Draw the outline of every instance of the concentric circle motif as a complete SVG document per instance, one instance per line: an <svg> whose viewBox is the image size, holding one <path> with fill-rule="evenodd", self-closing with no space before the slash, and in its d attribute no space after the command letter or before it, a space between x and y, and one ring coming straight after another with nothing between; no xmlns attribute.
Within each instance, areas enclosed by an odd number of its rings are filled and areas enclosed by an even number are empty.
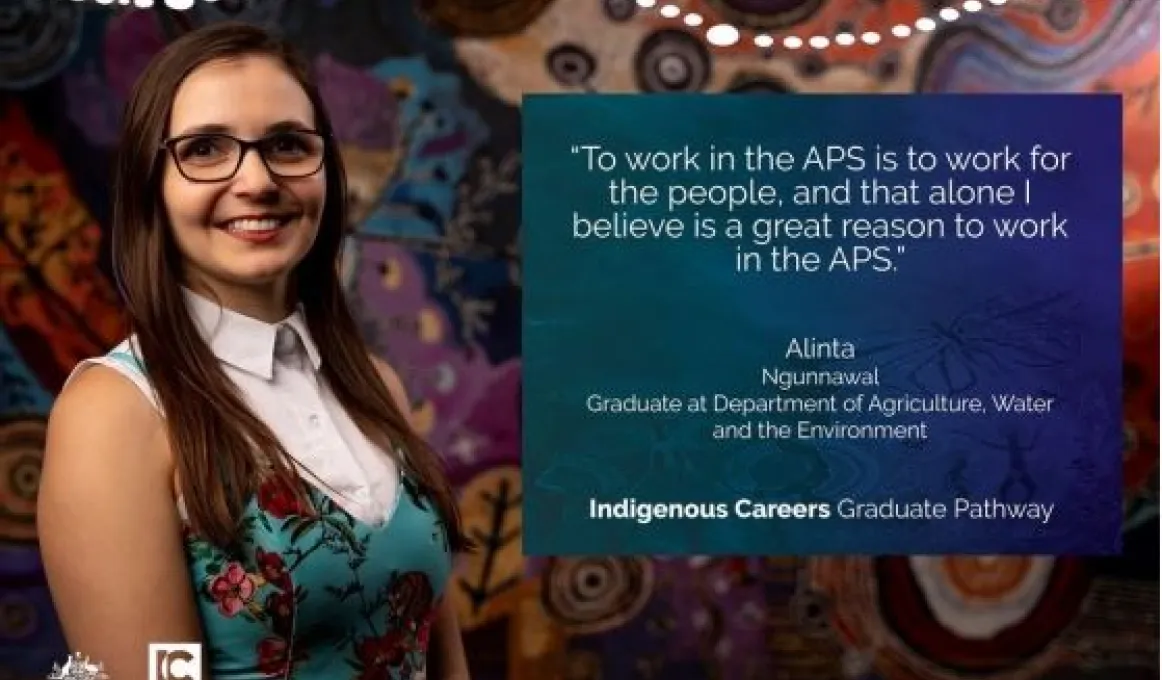
<svg viewBox="0 0 1162 680"><path fill-rule="evenodd" d="M682 30L667 29L652 33L642 41L635 58L635 75L639 89L644 92L700 92L708 83L711 73L711 58L706 46L702 41Z"/></svg>
<svg viewBox="0 0 1162 680"><path fill-rule="evenodd" d="M554 0L418 0L418 13L434 27L452 38L495 37L517 33L528 27Z"/></svg>
<svg viewBox="0 0 1162 680"><path fill-rule="evenodd" d="M83 21L83 6L76 2L9 2L0 2L0 88L14 89L31 87L50 79L62 70L79 47Z"/></svg>
<svg viewBox="0 0 1162 680"><path fill-rule="evenodd" d="M941 557L884 558L877 560L875 573L879 596L879 609L886 624L906 646L920 656L955 671L974 673L996 672L1022 666L1045 651L1079 614L1089 585L1089 576L1080 561L1055 559L1050 557L988 556L949 556Z"/></svg>
<svg viewBox="0 0 1162 680"><path fill-rule="evenodd" d="M602 0L602 7L607 17L611 20L617 22L622 22L627 21L635 16L637 11L638 6L636 0Z"/></svg>
<svg viewBox="0 0 1162 680"><path fill-rule="evenodd" d="M741 28L765 31L777 30L792 27L809 20L825 4L823 0L707 0L707 4L714 8L723 21Z"/></svg>
<svg viewBox="0 0 1162 680"><path fill-rule="evenodd" d="M576 87L584 85L596 74L597 62L593 54L581 45L570 43L563 43L549 50L546 56L546 67L548 71L557 82L566 87Z"/></svg>
<svg viewBox="0 0 1162 680"><path fill-rule="evenodd" d="M842 557L813 559L807 568L807 585L827 596L834 629L840 633L850 664L861 658L877 676L902 680L957 680L967 676L1032 680L1066 660L1071 652L1065 634L1080 617L1091 586L1091 574L1081 559L1065 558L1002 556L932 556L928 557Z"/></svg>
<svg viewBox="0 0 1162 680"><path fill-rule="evenodd" d="M1050 0L1044 11L1045 20L1051 28L1062 33L1066 33L1080 26L1085 16L1085 5L1084 0Z"/></svg>
<svg viewBox="0 0 1162 680"><path fill-rule="evenodd" d="M36 540L36 502L45 442L45 421L39 418L20 418L0 422L0 540L14 542L31 542Z"/></svg>
<svg viewBox="0 0 1162 680"><path fill-rule="evenodd" d="M552 558L547 564L543 573L542 599L545 609L552 618L570 632L576 634L594 634L614 629L626 623L640 613L652 595L654 580L653 564L648 560L643 558L594 557L590 558Z"/></svg>

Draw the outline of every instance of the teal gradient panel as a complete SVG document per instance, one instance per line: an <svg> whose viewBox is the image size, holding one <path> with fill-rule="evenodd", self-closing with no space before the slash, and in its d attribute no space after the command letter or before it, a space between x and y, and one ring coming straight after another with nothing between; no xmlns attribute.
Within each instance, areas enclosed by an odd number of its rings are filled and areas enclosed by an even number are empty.
<svg viewBox="0 0 1162 680"><path fill-rule="evenodd" d="M525 550L530 554L1116 553L1120 548L1121 408L1121 103L1116 96L1058 95L899 96L547 95L526 97L523 107L524 324L523 437ZM1033 196L1028 206L837 205L796 208L790 199L794 184L835 186L848 179L900 184L1015 185L1021 194L1029 177ZM875 170L875 150L921 149L943 154L985 150L1027 151L1035 147L1071 154L1064 172L1029 174L1028 168L966 173ZM594 413L585 406L591 397L673 397L685 407L692 397L722 395L765 403L776 397L864 399L858 412ZM706 149L740 150L747 145L791 152L800 164L812 146L862 147L867 167L757 172L736 171L708 172ZM663 206L668 185L747 185L750 181L779 187L782 206ZM682 239L575 239L574 212L589 218L679 218L687 227ZM912 219L945 224L946 238L888 239L841 237L838 224L857 218ZM649 504L723 504L728 511L719 518L592 518L591 503L619 504L631 515ZM833 222L831 237L810 239L788 234L756 246L749 227L759 218L813 218L826 212ZM688 147L701 152L701 169L666 173L625 171L625 152ZM762 370L835 371L874 377L877 384L780 388L761 383ZM799 438L800 420L816 426L889 424L924 428L922 438ZM873 397L981 401L985 413L887 413L866 408ZM1004 240L993 237L992 219L1047 218L1055 213L1067 237ZM620 179L662 187L659 206L609 206L609 182ZM807 338L851 342L855 357L787 358L792 341ZM821 254L820 271L771 271L771 247ZM885 247L884 257L852 270L826 271L836 248ZM798 517L758 519L733 512L740 498L754 504L801 504ZM999 412L991 399L1004 395L1031 395L1053 406L1040 415ZM615 172L587 171L583 145L600 145L619 157ZM920 519L856 519L846 513L869 504L881 512L924 506ZM982 219L988 231L978 240L953 237L954 215ZM763 271L736 271L738 249L760 252ZM752 438L714 439L714 426L749 424ZM713 218L718 237L694 238L691 224ZM792 436L760 439L754 429L761 422ZM722 235L731 216L743 225L744 239ZM1023 517L996 516L1002 507Z"/></svg>

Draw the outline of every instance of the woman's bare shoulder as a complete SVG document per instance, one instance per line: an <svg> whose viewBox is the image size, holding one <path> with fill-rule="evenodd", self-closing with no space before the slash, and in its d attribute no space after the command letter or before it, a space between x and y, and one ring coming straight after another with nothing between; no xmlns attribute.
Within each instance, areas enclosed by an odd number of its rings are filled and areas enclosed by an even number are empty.
<svg viewBox="0 0 1162 680"><path fill-rule="evenodd" d="M105 662L111 674L130 677L149 641L198 639L200 634L191 585L185 580L186 558L183 550L181 525L170 482L172 471L165 455L166 440L160 417L147 396L129 378L108 367L96 364L75 375L60 395L51 412L38 497L37 520L42 559L59 620L70 644Z"/></svg>
<svg viewBox="0 0 1162 680"><path fill-rule="evenodd" d="M49 416L45 457L46 474L58 472L70 478L93 474L99 477L130 472L130 479L144 473L165 471L164 457L156 455L165 442L163 420L148 398L137 385L117 371L102 365L95 365L86 368L69 381L54 403Z"/></svg>

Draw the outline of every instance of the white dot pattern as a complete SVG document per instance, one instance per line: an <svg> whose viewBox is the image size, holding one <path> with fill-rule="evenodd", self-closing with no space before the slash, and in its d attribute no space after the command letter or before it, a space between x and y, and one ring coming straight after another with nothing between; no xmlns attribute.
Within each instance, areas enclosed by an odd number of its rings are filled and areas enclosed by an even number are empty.
<svg viewBox="0 0 1162 680"><path fill-rule="evenodd" d="M1009 0L965 0L957 6L943 7L930 16L921 16L910 24L896 24L889 29L889 35L898 39L905 39L917 33L929 33L944 25L981 11L988 5L998 7L1006 4ZM785 50L797 50L807 47L817 50L824 50L831 46L846 47L861 43L871 46L881 43L886 36L874 31L868 31L860 34L840 33L834 35L784 36L780 42ZM730 47L739 43L743 36L740 28L728 23L718 23L707 27L704 32L706 42L715 47ZM680 21L690 28L698 28L704 25L706 18L694 12L686 13L674 3L661 4L658 13L665 19ZM755 47L765 51L775 48L778 43L774 37L760 32L751 39ZM640 8L647 9L658 7L658 0L635 0ZM166 0L167 4L178 0Z"/></svg>
<svg viewBox="0 0 1162 680"><path fill-rule="evenodd" d="M955 7L943 7L935 15L922 17L916 20L913 26L898 24L891 29L891 35L901 39L909 37L915 29L925 33L934 30L942 23L950 23L958 20L964 15L982 11L985 5L1002 6L1009 0L964 0L959 9ZM875 32L866 32L857 38L851 34L843 33L833 36L820 35L803 37L791 36L784 38L783 43L787 49L799 49L805 45L821 50L833 45L850 46L861 40L866 45L877 45L884 37ZM704 17L695 13L685 13L679 6L669 3L659 5L657 0L636 0L637 5L644 9L658 8L658 12L663 18L681 21L693 29L704 25ZM738 43L742 36L739 28L730 24L720 23L706 29L706 39L713 46L728 47ZM149 8L155 5L154 0L90 0L102 5L116 4L141 8ZM164 5L172 10L183 11L191 9L197 0L161 0ZM753 44L762 49L769 49L775 45L774 38L761 34L754 37ZM217 0L201 0L212 3ZM86 0L72 0L80 3Z"/></svg>

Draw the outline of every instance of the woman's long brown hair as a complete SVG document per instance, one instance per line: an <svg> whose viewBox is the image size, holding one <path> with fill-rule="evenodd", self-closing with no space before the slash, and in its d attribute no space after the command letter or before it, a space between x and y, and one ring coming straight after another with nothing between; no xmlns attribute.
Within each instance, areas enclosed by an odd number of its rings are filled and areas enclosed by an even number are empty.
<svg viewBox="0 0 1162 680"><path fill-rule="evenodd" d="M167 221L161 188L165 159L160 150L168 129L172 102L180 85L195 68L212 61L256 55L275 57L302 86L313 105L317 128L328 140L325 158L326 196L318 238L293 274L292 285L323 359L321 371L335 396L365 435L393 457L402 449L401 465L432 501L443 522L452 550L466 549L455 497L436 453L411 428L377 373L342 289L338 264L347 216L346 179L331 123L307 64L289 45L254 26L223 22L189 33L171 43L151 62L138 81L126 107L115 169L113 215L113 259L130 326L164 417L190 527L198 535L226 549L237 544L239 517L263 478L271 474L294 489L302 507L309 508L302 482L290 457L271 430L250 411L212 353L185 305L182 259Z"/></svg>

